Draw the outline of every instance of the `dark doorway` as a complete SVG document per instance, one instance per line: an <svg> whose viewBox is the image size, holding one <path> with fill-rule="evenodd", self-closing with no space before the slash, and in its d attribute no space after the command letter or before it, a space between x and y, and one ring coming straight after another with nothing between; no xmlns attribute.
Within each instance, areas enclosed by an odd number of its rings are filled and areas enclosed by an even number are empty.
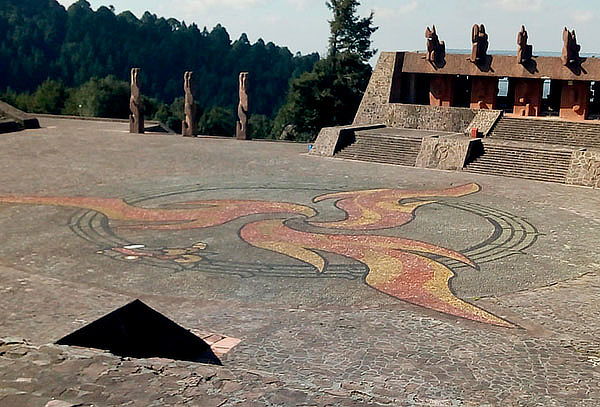
<svg viewBox="0 0 600 407"><path fill-rule="evenodd" d="M430 81L429 75L408 73L403 75L401 79L401 103L410 104L429 105L430 101L429 97Z"/></svg>
<svg viewBox="0 0 600 407"><path fill-rule="evenodd" d="M453 106L469 108L471 101L471 79L467 76L456 76L454 84L454 91Z"/></svg>
<svg viewBox="0 0 600 407"><path fill-rule="evenodd" d="M542 110L543 114L547 116L559 116L560 112L561 99L562 89L562 81L558 80L551 80L549 87L549 92L546 100L543 101L543 105Z"/></svg>

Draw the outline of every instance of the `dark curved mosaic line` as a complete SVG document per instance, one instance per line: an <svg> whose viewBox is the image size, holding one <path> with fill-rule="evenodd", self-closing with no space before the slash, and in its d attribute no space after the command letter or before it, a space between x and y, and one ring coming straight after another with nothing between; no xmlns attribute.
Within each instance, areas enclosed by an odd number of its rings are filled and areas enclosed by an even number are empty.
<svg viewBox="0 0 600 407"><path fill-rule="evenodd" d="M474 203L438 200L437 204L468 212L483 218L492 225L494 232L484 241L460 251L479 265L499 260L514 255L521 254L535 243L540 234L535 227L525 219L497 209ZM326 273L317 273L312 265L298 264L267 264L244 262L223 261L218 259L218 253L209 253L200 264L189 265L175 264L151 258L142 259L141 262L149 266L167 268L177 271L193 270L207 273L235 275L248 278L258 276L306 278L336 278L355 279L362 278L369 270L364 264L328 264ZM130 245L134 243L115 234L110 227L108 220L102 213L90 210L80 210L73 215L69 225L72 231L85 240L107 248ZM149 200L185 194L221 190L256 190L256 187L235 187L213 188L193 185L186 187L173 188L169 191L148 192L129 196L125 200L131 204L138 204ZM453 270L469 267L457 261L431 256ZM261 187L259 189L316 191L316 188L299 188ZM116 254L111 256L114 260L126 261Z"/></svg>

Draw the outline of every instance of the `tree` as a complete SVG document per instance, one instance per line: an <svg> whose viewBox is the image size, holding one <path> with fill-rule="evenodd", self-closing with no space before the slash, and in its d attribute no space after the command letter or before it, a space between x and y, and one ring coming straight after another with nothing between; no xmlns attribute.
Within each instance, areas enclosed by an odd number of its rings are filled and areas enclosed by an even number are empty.
<svg viewBox="0 0 600 407"><path fill-rule="evenodd" d="M93 78L79 87L70 91L70 94L65 104L65 113L82 116L104 117L117 118L128 118L129 114L129 107L130 87L126 82L120 81L113 76L109 76L101 79Z"/></svg>
<svg viewBox="0 0 600 407"><path fill-rule="evenodd" d="M111 6L92 9L91 0L78 0L66 9L55 0L0 0L0 94L10 89L24 96L20 98L24 104L46 79L62 81L67 88L78 88L93 78L104 78L111 74L120 80L128 81L131 67L141 67L144 77L142 93L167 105L182 94L182 80L184 71L194 71L199 93L196 99L203 110L218 106L233 110L237 105L237 79L240 71L253 72L252 113L267 115L271 119L283 104L291 79L311 69L319 57L315 54L305 56L292 54L287 48L260 40L252 45L245 34L233 43L225 27L218 25L211 30L200 30L197 25L146 13L140 18L126 11L116 15Z"/></svg>
<svg viewBox="0 0 600 407"><path fill-rule="evenodd" d="M216 136L225 136L230 137L235 134L235 120L232 111L219 107L214 107L203 114L200 119L199 124L199 130L200 134Z"/></svg>
<svg viewBox="0 0 600 407"><path fill-rule="evenodd" d="M373 12L367 17L362 18L357 15L357 8L360 4L358 0L331 0L326 3L327 7L332 11L333 19L329 21L331 34L329 41L329 50L330 56L334 56L340 53L345 53L357 55L361 58L363 62L367 62L378 50L371 49L371 35L379 28L373 26Z"/></svg>
<svg viewBox="0 0 600 407"><path fill-rule="evenodd" d="M320 61L315 66L313 71L302 75L291 83L290 89L286 103L282 108L275 120L274 128L275 136L279 136L286 126L292 125L294 129L293 139L297 141L311 141L321 128L351 123L360 102L371 72L370 66L362 62L357 55L349 54L339 54Z"/></svg>
<svg viewBox="0 0 600 407"><path fill-rule="evenodd" d="M248 122L248 126L251 139L260 139L271 138L271 132L273 125L272 121L267 116L263 115L251 115Z"/></svg>
<svg viewBox="0 0 600 407"><path fill-rule="evenodd" d="M37 113L43 113L58 114L62 113L67 95L66 88L62 82L53 80L47 80L41 84L32 96L30 110Z"/></svg>
<svg viewBox="0 0 600 407"><path fill-rule="evenodd" d="M359 2L355 0L333 0L325 4L333 11L334 18L330 22L331 31L329 56L315 64L311 72L307 72L292 81L285 103L278 113L273 126L273 136L279 138L286 128L285 137L300 141L311 141L321 128L351 123L370 78L371 68L367 61L375 52L371 47L371 35L376 29L372 24L373 14L366 18L359 18L356 13Z"/></svg>

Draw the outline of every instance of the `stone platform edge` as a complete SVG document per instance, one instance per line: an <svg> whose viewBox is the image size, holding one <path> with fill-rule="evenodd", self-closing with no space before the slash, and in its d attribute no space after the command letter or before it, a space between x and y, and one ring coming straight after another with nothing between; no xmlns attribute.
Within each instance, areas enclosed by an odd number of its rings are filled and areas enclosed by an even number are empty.
<svg viewBox="0 0 600 407"><path fill-rule="evenodd" d="M39 122L37 118L14 107L0 100L0 111L5 115L19 124L22 128L29 129L34 129L40 127Z"/></svg>
<svg viewBox="0 0 600 407"><path fill-rule="evenodd" d="M129 119L112 118L100 117L84 116L66 115L44 114L37 114L37 117L42 118L73 120L97 121L100 122L125 123L129 123ZM163 131L171 134L175 134L175 131L168 127L164 122L148 120L144 122L147 124L146 129L150 129L160 127Z"/></svg>
<svg viewBox="0 0 600 407"><path fill-rule="evenodd" d="M354 125L331 127L326 127L321 130L310 152L311 155L316 155L328 157L333 157L335 153L344 147L352 143L354 138L354 134L356 131L377 129L388 127L384 124L370 124L368 125Z"/></svg>

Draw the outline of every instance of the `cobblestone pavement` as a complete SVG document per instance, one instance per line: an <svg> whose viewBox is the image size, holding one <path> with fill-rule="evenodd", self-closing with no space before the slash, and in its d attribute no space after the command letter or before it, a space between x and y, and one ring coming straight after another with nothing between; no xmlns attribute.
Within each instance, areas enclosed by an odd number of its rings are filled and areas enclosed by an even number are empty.
<svg viewBox="0 0 600 407"><path fill-rule="evenodd" d="M303 145L150 135L133 137L124 133L125 124L44 119L44 129L0 136L0 194L33 194L49 196L154 197L162 191L182 191L181 186L198 184L214 190L208 199L261 198L316 206L323 219L340 213L310 202L313 197L331 191L391 187L429 189L476 182L483 190L462 202L510 214L536 227L537 240L517 254L481 257L480 271L457 268L451 287L456 296L519 326L509 329L458 318L391 298L360 282L360 278L300 278L286 274L245 276L216 272L179 271L154 264L129 263L98 253L98 238L86 240L73 224L80 214L77 209L39 206L0 205L0 386L0 406L278 406L600 406L600 254L597 249L600 220L600 191L518 180L323 159L302 155ZM243 340L223 358L223 367L160 359L121 358L101 351L52 345L54 341L126 303L137 297L188 329L218 333ZM463 252L493 232L484 217L474 217L472 212L432 204L419 212L416 220L400 229L408 236ZM233 238L242 221L197 236L193 233L119 232L131 240L138 238L153 247L185 247L184 243L202 241L217 254L235 248L222 267L230 267L256 255ZM302 273L302 264L265 251L256 262ZM329 265L341 269L357 267L351 260L328 256ZM144 158L130 159L142 150Z"/></svg>

